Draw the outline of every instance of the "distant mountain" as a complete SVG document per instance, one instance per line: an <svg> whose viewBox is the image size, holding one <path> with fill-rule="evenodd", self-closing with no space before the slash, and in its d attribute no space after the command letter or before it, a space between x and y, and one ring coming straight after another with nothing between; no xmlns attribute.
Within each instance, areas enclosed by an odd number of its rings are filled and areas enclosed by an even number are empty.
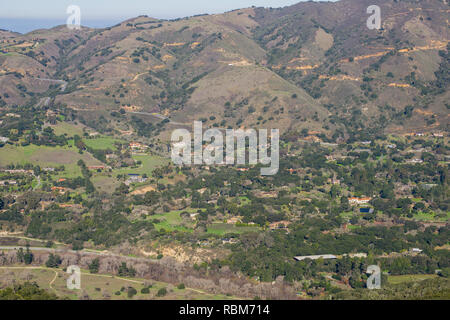
<svg viewBox="0 0 450 320"><path fill-rule="evenodd" d="M264 127L279 128L284 132L305 130L316 131L333 140L390 133L402 133L420 130L449 130L449 79L448 30L449 4L445 0L397 1L389 0L377 1L382 13L382 29L370 31L365 24L369 16L365 10L374 1L362 0L342 0L338 2L302 2L293 6L278 9L248 8L217 15L204 15L168 21L143 16L128 20L110 28L72 31L62 26L21 35L0 30L0 104L4 106L23 104L38 105L43 98L50 96L52 107L67 106L92 119L105 118L111 120L111 125L120 125L111 114L122 109L129 112L158 113L182 123L203 119L205 126L228 127ZM49 79L67 81L62 93L61 83Z"/></svg>

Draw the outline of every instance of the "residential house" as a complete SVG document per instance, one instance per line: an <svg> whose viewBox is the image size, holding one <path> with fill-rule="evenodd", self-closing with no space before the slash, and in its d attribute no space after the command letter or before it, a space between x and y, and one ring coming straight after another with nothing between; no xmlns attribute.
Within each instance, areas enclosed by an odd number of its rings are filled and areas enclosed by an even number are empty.
<svg viewBox="0 0 450 320"><path fill-rule="evenodd" d="M8 113L4 116L8 117L21 118L21 115L20 115L13 113Z"/></svg>
<svg viewBox="0 0 450 320"><path fill-rule="evenodd" d="M69 189L64 187L58 187L54 186L50 189L53 191L57 191L61 194L63 194L68 191L69 191Z"/></svg>
<svg viewBox="0 0 450 320"><path fill-rule="evenodd" d="M119 132L123 135L132 135L133 133L133 131L127 130L119 130Z"/></svg>
<svg viewBox="0 0 450 320"><path fill-rule="evenodd" d="M368 204L372 199L371 197L364 197L362 198L353 197L349 198L349 203L352 204L356 204L360 205L364 204Z"/></svg>
<svg viewBox="0 0 450 320"><path fill-rule="evenodd" d="M107 160L116 159L119 157L115 154L107 154L106 157Z"/></svg>
<svg viewBox="0 0 450 320"><path fill-rule="evenodd" d="M289 221L277 221L279 222L274 222L269 225L270 230L283 229L285 230L289 228L287 227L293 222Z"/></svg>
<svg viewBox="0 0 450 320"><path fill-rule="evenodd" d="M234 238L223 238L222 240L222 244L234 244L238 242L238 240Z"/></svg>
<svg viewBox="0 0 450 320"><path fill-rule="evenodd" d="M325 260L332 259L337 259L337 256L330 254L326 254L322 255L318 255L302 256L297 256L293 258L297 261L301 261L307 259L316 260L321 259Z"/></svg>
<svg viewBox="0 0 450 320"><path fill-rule="evenodd" d="M340 184L340 180L336 178L335 174L331 179L331 183L334 185Z"/></svg>
<svg viewBox="0 0 450 320"><path fill-rule="evenodd" d="M422 159L414 158L415 159L408 160L407 163L417 164L419 163L423 163L424 161Z"/></svg>
<svg viewBox="0 0 450 320"><path fill-rule="evenodd" d="M240 216L234 216L236 217L232 217L228 219L227 220L227 224L231 224L242 223L242 218L244 217Z"/></svg>
<svg viewBox="0 0 450 320"><path fill-rule="evenodd" d="M16 169L8 169L3 171L9 173L14 174L20 173L29 174L33 174L33 170Z"/></svg>
<svg viewBox="0 0 450 320"><path fill-rule="evenodd" d="M367 253L352 253L348 254L343 254L344 258L346 256L349 256L351 258L367 258Z"/></svg>
<svg viewBox="0 0 450 320"><path fill-rule="evenodd" d="M138 174L128 174L128 178L125 183L127 185L131 184L132 183L142 183L146 181L148 179L143 177Z"/></svg>
<svg viewBox="0 0 450 320"><path fill-rule="evenodd" d="M138 142L131 142L129 145L133 152L134 151L145 151L147 148L147 146Z"/></svg>
<svg viewBox="0 0 450 320"><path fill-rule="evenodd" d="M197 212L193 213L190 213L190 218L193 219L194 219L200 214Z"/></svg>
<svg viewBox="0 0 450 320"><path fill-rule="evenodd" d="M11 185L16 185L17 183L17 181L13 180L7 180L3 181L0 181L0 186Z"/></svg>

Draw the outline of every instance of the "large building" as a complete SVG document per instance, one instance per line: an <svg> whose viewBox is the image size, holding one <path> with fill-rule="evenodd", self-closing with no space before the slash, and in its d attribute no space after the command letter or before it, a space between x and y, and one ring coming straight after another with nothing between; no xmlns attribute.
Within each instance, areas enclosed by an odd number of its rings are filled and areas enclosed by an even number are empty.
<svg viewBox="0 0 450 320"><path fill-rule="evenodd" d="M330 259L337 259L337 256L330 254L326 254L322 255L318 255L302 256L298 256L294 257L295 260L300 261L307 259L315 260L320 259L325 259L323 260Z"/></svg>

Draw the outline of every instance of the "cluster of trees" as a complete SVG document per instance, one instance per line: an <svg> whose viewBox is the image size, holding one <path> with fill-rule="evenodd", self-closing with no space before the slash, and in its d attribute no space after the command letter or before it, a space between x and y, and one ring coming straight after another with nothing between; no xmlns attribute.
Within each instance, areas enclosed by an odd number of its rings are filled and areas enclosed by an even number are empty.
<svg viewBox="0 0 450 320"><path fill-rule="evenodd" d="M386 269L394 274L423 273L433 273L436 269L448 267L448 260L449 256L446 251L434 251L435 246L444 245L448 240L450 230L447 226L439 229L431 227L422 232L418 231L415 236L409 235L403 228L369 227L357 229L353 234L335 235L321 232L329 228L329 222L317 218L304 220L301 225L291 228L291 233L287 234L283 232L259 233L248 234L240 236L241 246L234 246L232 255L221 263L229 265L234 270L238 270L251 277L257 276L264 281L271 281L280 275L284 275L287 281L300 280L307 276L313 276L320 271L334 271L332 267L335 262L323 261L297 262L293 260L293 256L306 255L312 255L320 253L329 253L337 255L355 252L365 252L375 256L386 253L406 251L415 246L427 249L428 258L420 257L409 257L380 261ZM346 270L342 263L347 263L347 268L350 264L345 260L338 261L337 270Z"/></svg>
<svg viewBox="0 0 450 320"><path fill-rule="evenodd" d="M7 137L11 140L10 141L16 142L25 135L26 132L39 132L42 128L46 116L45 114L46 110L43 108L39 108L32 106L18 106L14 108L13 113L21 117L9 117L4 121L0 127L0 136ZM7 113L12 113L6 110L1 113L2 118Z"/></svg>
<svg viewBox="0 0 450 320"><path fill-rule="evenodd" d="M126 263L127 262L123 262L120 266L118 270L118 274L119 276L128 277L133 277L136 275L136 271L132 266L128 267Z"/></svg>
<svg viewBox="0 0 450 320"><path fill-rule="evenodd" d="M344 290L330 295L330 298L340 300L344 299L377 300L447 300L450 296L450 280L439 278L434 279L429 279L421 281L416 281L408 282L396 285L390 285L387 281L382 281L382 288L377 290L360 289L352 291Z"/></svg>
<svg viewBox="0 0 450 320"><path fill-rule="evenodd" d="M56 268L61 264L62 260L60 256L52 253L51 252L48 258L48 259L45 264L48 268Z"/></svg>
<svg viewBox="0 0 450 320"><path fill-rule="evenodd" d="M40 288L35 282L31 283L26 281L25 283L16 285L2 289L0 289L0 300L57 300L58 298L54 293L50 293L45 290Z"/></svg>
<svg viewBox="0 0 450 320"><path fill-rule="evenodd" d="M95 192L95 188L93 184L90 179L92 176L92 174L87 167L83 160L80 159L77 163L81 170L83 176L85 180L85 190L87 194L91 194Z"/></svg>
<svg viewBox="0 0 450 320"><path fill-rule="evenodd" d="M22 146L30 144L34 144L40 146L62 146L67 145L67 138L63 135L59 136L55 135L54 131L51 127L47 127L42 130L40 134L35 131L33 131L25 138L25 142L22 142Z"/></svg>
<svg viewBox="0 0 450 320"><path fill-rule="evenodd" d="M28 265L32 263L34 258L34 256L32 252L30 250L29 244L26 245L26 249L24 252L23 248L19 248L19 249L17 252L17 258L18 262L28 264Z"/></svg>

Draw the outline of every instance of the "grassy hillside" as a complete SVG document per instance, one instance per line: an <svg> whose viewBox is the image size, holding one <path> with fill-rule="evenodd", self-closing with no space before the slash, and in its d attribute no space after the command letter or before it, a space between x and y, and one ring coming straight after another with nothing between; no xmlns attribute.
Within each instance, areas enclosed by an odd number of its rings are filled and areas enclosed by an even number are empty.
<svg viewBox="0 0 450 320"><path fill-rule="evenodd" d="M441 130L447 128L448 29L446 19L449 6L440 0L419 1L381 1L382 25L381 30L369 30L366 26L368 1L342 0L335 3L303 3L280 9L249 8L216 15L204 15L168 21L142 16L105 29L83 28L79 31L69 31L64 26L32 32L25 35L3 32L4 41L0 46L0 63L1 103L8 105L48 103L57 106L67 106L94 120L102 116L110 118L110 113L124 108L127 112L158 112L184 123L200 119L207 120L207 126L228 127L242 126L279 127L284 131L307 129L346 138L346 133L360 135L360 131L408 132L414 130Z"/></svg>

